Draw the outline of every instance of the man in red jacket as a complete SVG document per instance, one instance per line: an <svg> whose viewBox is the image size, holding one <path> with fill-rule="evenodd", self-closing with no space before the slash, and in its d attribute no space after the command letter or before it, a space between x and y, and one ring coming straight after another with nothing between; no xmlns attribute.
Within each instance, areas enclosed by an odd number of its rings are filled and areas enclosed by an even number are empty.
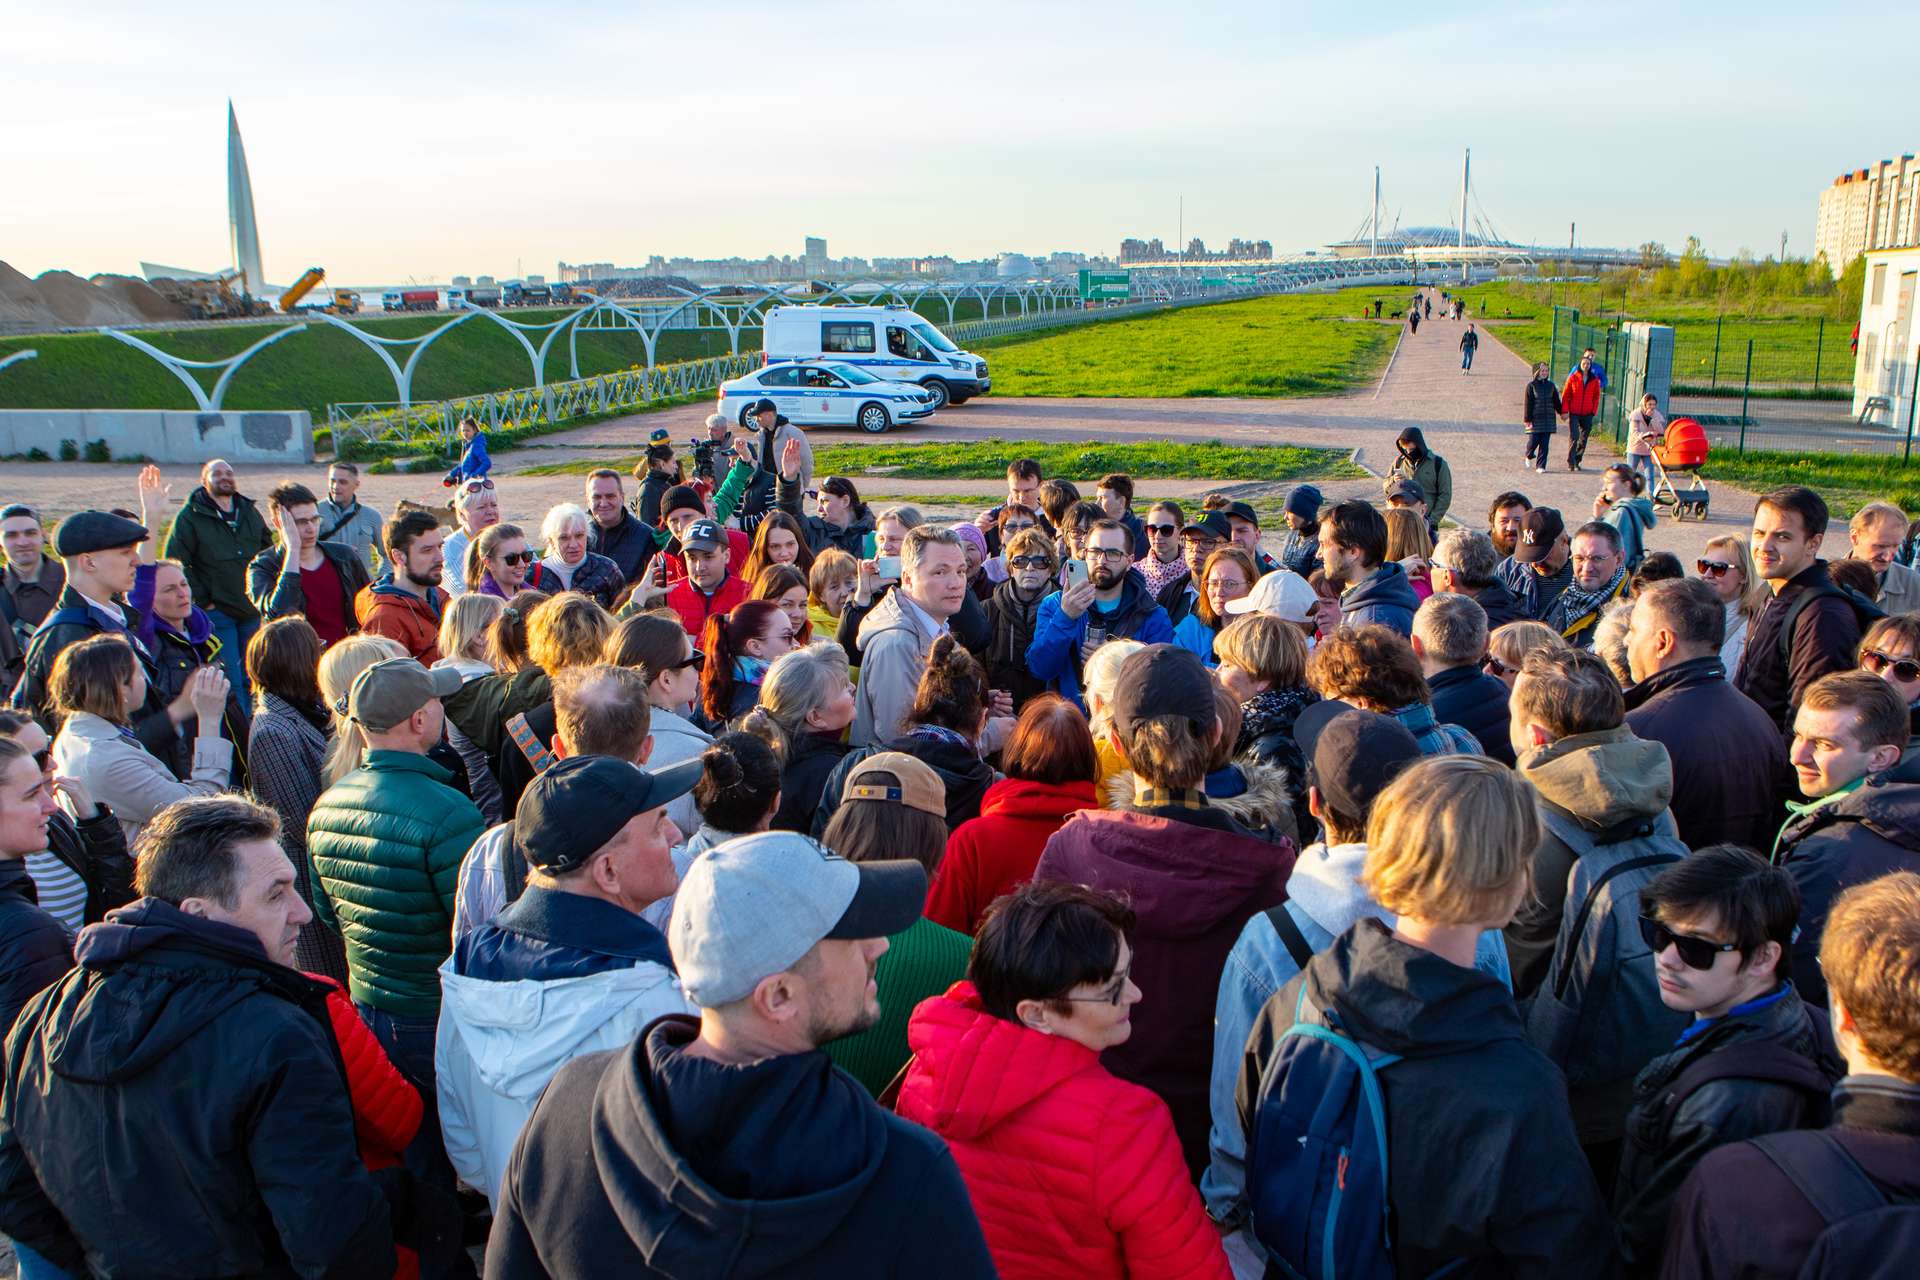
<svg viewBox="0 0 1920 1280"><path fill-rule="evenodd" d="M687 526L681 536L681 544L688 576L666 594L666 604L678 613L687 632L698 640L708 617L727 613L748 597L748 585L730 569L731 549L725 531L713 520L698 520Z"/></svg>
<svg viewBox="0 0 1920 1280"><path fill-rule="evenodd" d="M1562 411L1569 421L1568 464L1571 471L1579 472L1595 416L1599 411L1605 383L1595 369L1595 350L1588 348L1583 351L1576 369L1569 373L1561 391Z"/></svg>
<svg viewBox="0 0 1920 1280"><path fill-rule="evenodd" d="M1132 1038L1103 1055L1103 1063L1117 1076L1152 1089L1169 1105L1191 1174L1196 1178L1207 1163L1213 1010L1226 957L1249 917L1283 901L1296 850L1291 842L1267 843L1209 804L1202 786L1223 728L1214 712L1214 681L1196 654L1175 645L1159 643L1132 654L1122 665L1112 705L1114 744L1137 779L1132 809L1076 811L1048 842L1033 875L1036 881L1058 880L1126 894L1137 914L1131 975L1146 996L1134 1016Z"/></svg>

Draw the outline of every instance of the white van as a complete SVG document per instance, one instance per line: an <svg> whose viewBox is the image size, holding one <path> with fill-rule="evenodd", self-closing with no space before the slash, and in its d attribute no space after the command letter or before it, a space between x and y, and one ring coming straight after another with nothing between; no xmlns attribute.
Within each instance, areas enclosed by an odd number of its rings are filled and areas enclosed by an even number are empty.
<svg viewBox="0 0 1920 1280"><path fill-rule="evenodd" d="M766 316L762 346L768 362L823 358L860 367L882 380L919 383L933 398L932 409L961 404L992 389L986 361L958 348L927 319L910 309L891 306L803 306L774 307Z"/></svg>

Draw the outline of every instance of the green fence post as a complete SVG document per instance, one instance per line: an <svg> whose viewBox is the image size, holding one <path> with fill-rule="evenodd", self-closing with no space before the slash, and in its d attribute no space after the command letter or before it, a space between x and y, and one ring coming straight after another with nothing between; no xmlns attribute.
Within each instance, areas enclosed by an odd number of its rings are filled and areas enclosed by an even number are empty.
<svg viewBox="0 0 1920 1280"><path fill-rule="evenodd" d="M1812 389L1817 394L1819 389L1820 367L1823 350L1824 329L1825 319L1820 316L1816 336L1816 357L1814 366L1813 385Z"/></svg>
<svg viewBox="0 0 1920 1280"><path fill-rule="evenodd" d="M1710 390L1717 390L1717 373L1721 342L1721 329L1723 316L1716 316L1716 329L1710 386Z"/></svg>
<svg viewBox="0 0 1920 1280"><path fill-rule="evenodd" d="M1909 422L1903 459L1903 465L1910 463L1913 443L1916 407L1920 407L1920 350L1915 351L1915 374L1909 398Z"/></svg>
<svg viewBox="0 0 1920 1280"><path fill-rule="evenodd" d="M1552 309L1553 323L1553 329L1549 351L1549 376L1553 376L1554 364L1558 360L1560 320L1560 308L1556 306Z"/></svg>
<svg viewBox="0 0 1920 1280"><path fill-rule="evenodd" d="M1743 389L1741 415L1741 435L1740 454L1744 453L1749 404L1754 339L1749 338L1747 346L1745 372L1743 376Z"/></svg>

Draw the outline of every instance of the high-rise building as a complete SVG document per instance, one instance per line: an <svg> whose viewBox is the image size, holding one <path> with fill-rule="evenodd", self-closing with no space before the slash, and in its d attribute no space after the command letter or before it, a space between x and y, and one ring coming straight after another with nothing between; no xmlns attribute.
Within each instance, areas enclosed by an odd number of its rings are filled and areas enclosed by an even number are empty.
<svg viewBox="0 0 1920 1280"><path fill-rule="evenodd" d="M1920 244L1920 165L1911 153L1894 160L1884 159L1876 165L1842 174L1820 195L1814 243L1815 254L1824 253L1832 270L1838 275L1856 257L1866 251Z"/></svg>
<svg viewBox="0 0 1920 1280"><path fill-rule="evenodd" d="M228 198L233 267L240 273L242 290L253 295L263 295L266 285L262 267L261 252L247 162L234 108L229 101L228 166Z"/></svg>
<svg viewBox="0 0 1920 1280"><path fill-rule="evenodd" d="M809 277L816 278L826 275L828 271L827 252L827 243L824 238L806 237L804 241L804 253L803 257L804 269Z"/></svg>

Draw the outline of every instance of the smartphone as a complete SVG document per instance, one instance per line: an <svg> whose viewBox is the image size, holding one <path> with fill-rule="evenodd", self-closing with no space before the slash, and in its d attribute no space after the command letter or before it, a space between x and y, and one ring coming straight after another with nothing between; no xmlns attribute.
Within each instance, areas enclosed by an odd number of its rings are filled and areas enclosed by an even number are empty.
<svg viewBox="0 0 1920 1280"><path fill-rule="evenodd" d="M897 556L881 556L875 560L875 570L877 577L885 579L899 579L901 575L901 559Z"/></svg>
<svg viewBox="0 0 1920 1280"><path fill-rule="evenodd" d="M1086 583L1089 579L1088 567L1084 561L1079 559L1069 559L1065 565L1065 577L1066 585L1070 589Z"/></svg>

